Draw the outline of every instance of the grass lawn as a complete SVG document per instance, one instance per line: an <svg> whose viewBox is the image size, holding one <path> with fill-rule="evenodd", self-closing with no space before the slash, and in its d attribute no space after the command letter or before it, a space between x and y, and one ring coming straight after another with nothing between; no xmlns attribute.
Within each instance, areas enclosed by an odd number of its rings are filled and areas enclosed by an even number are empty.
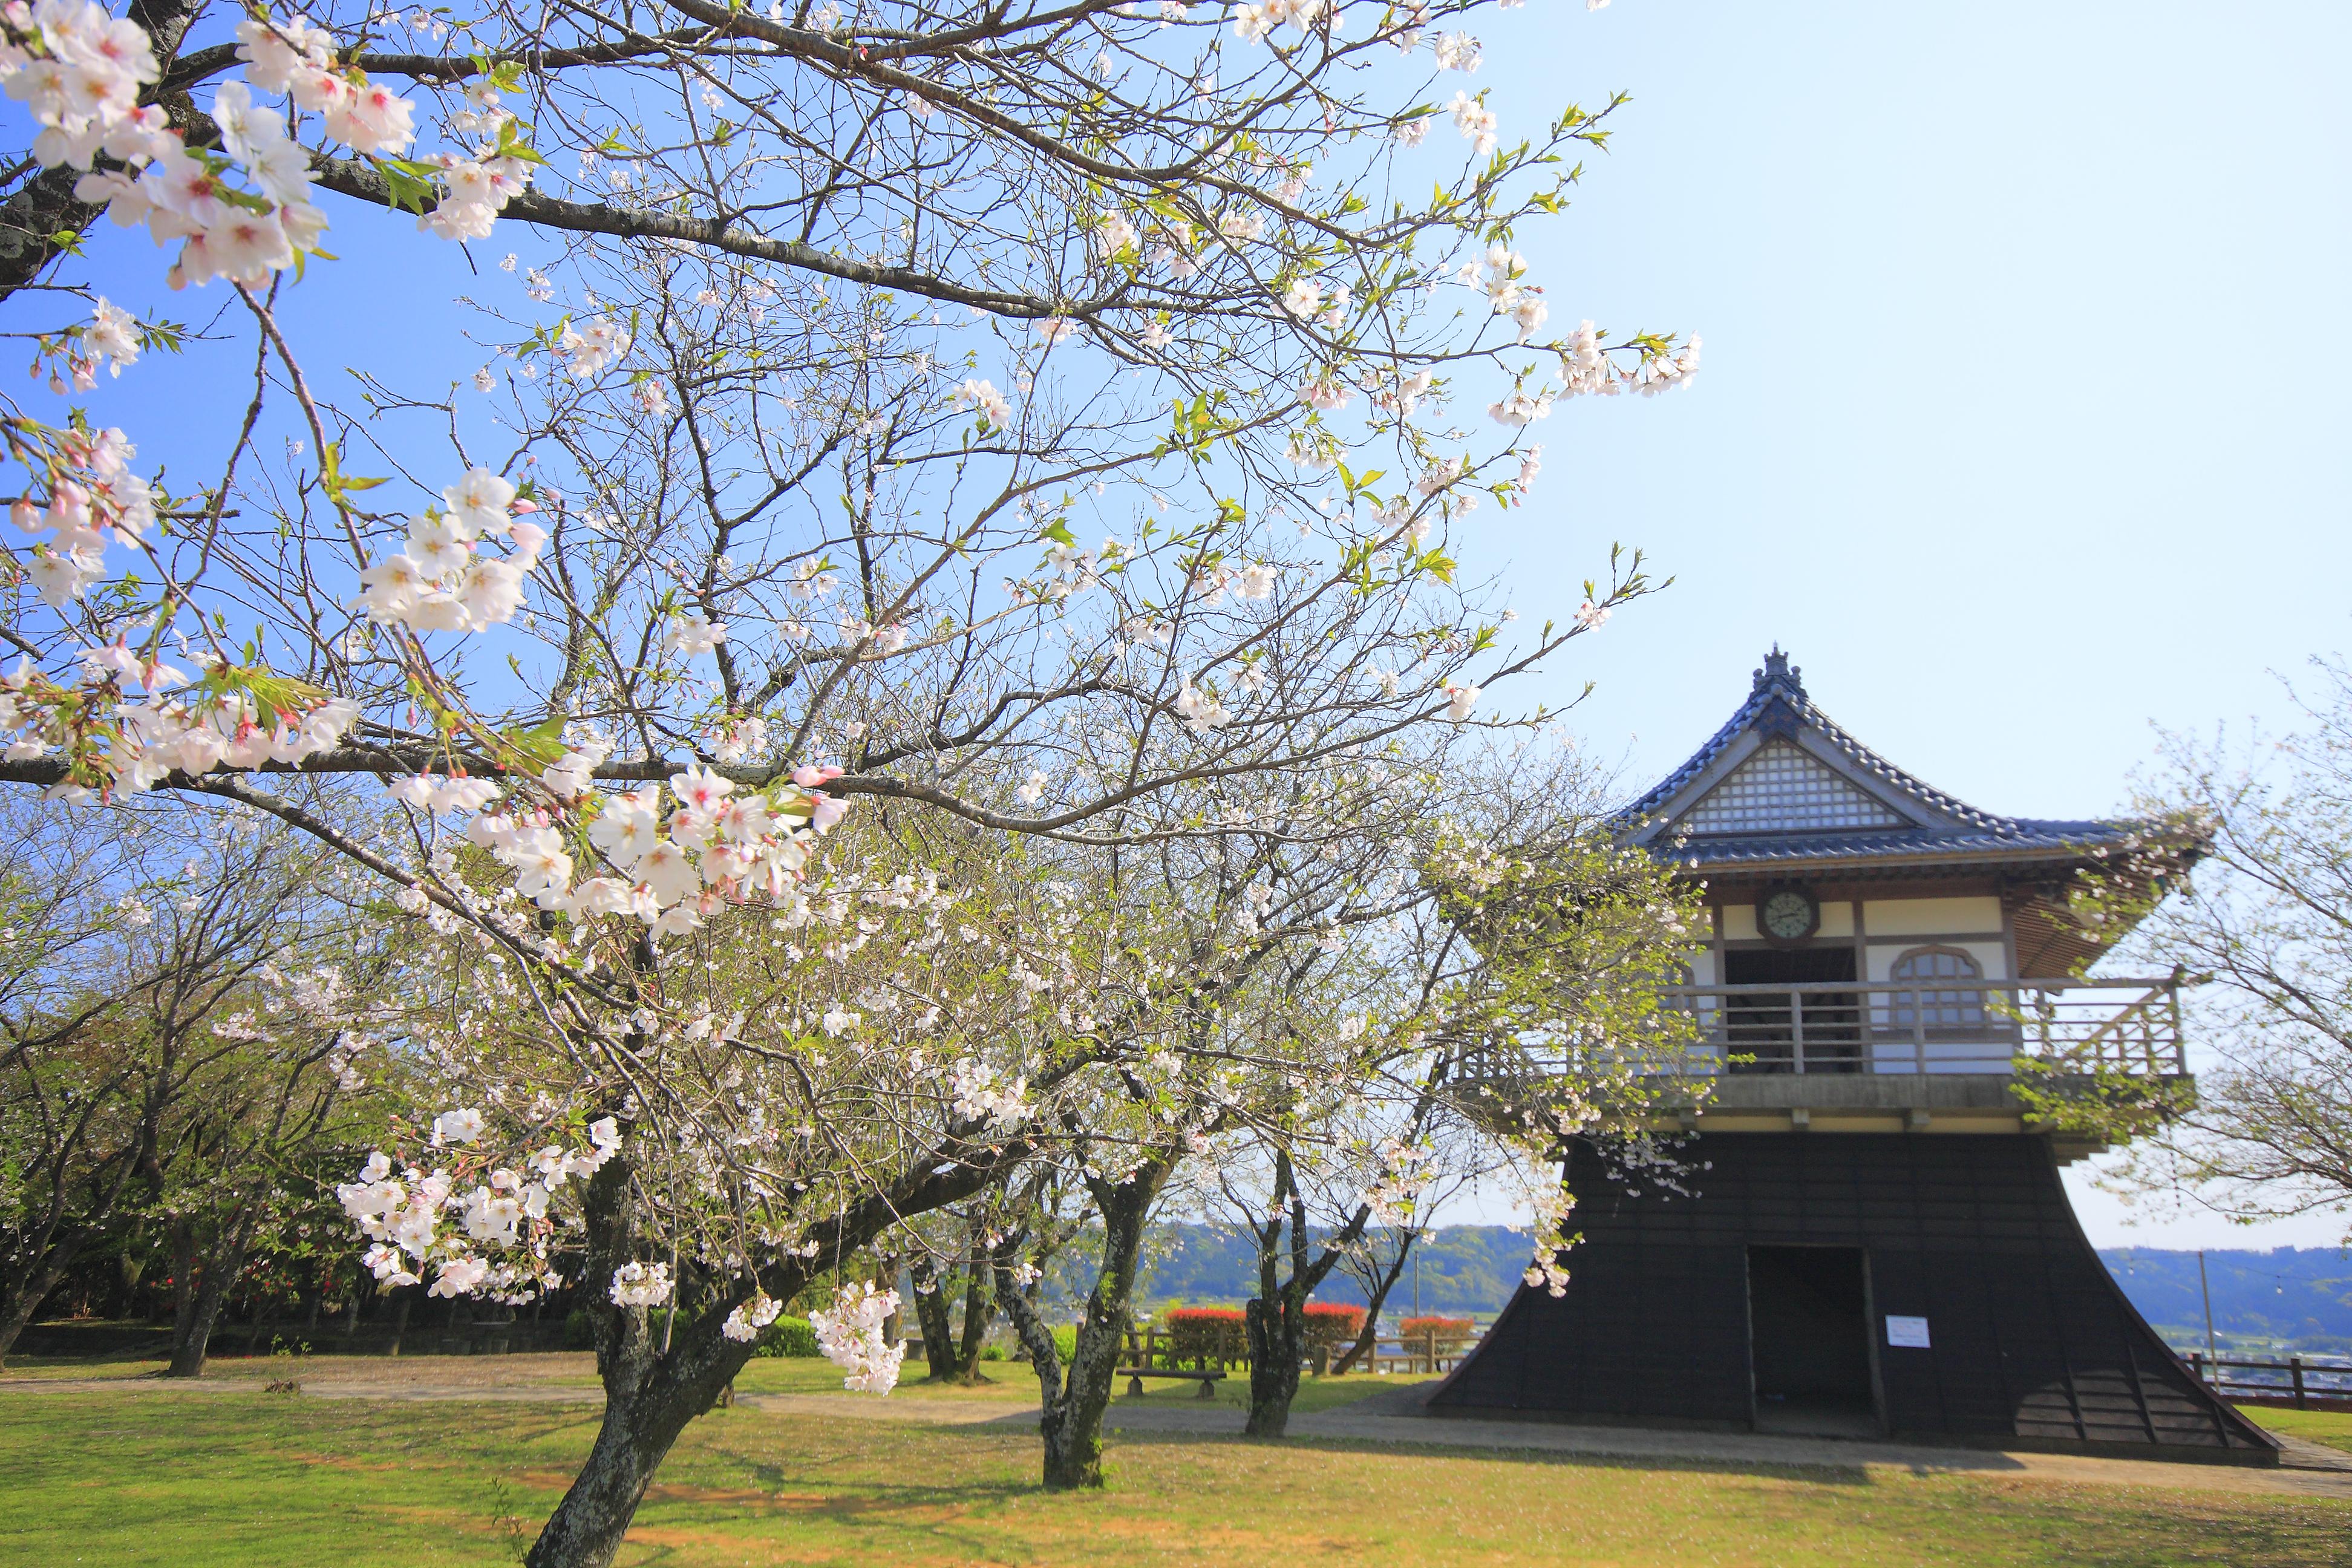
<svg viewBox="0 0 2352 1568"><path fill-rule="evenodd" d="M2304 1411L2241 1405L2240 1411L2256 1423L2278 1432L2352 1453L2352 1412Z"/></svg>
<svg viewBox="0 0 2352 1568"><path fill-rule="evenodd" d="M1856 1469L1753 1469L1137 1434L1113 1439L1113 1485L1103 1495L1047 1497L1035 1489L1036 1440L1025 1426L951 1425L904 1418L948 1402L1029 1409L1033 1388L1013 1379L979 1390L908 1387L891 1398L902 1419L875 1419L822 1363L758 1362L738 1384L743 1394L825 1394L839 1409L735 1407L694 1423L661 1475L621 1560L625 1564L1003 1564L1390 1563L1684 1568L1696 1564L2076 1564L2341 1568L2352 1552L2352 1503ZM130 1387L0 1395L0 1563L260 1567L346 1562L431 1565L511 1563L585 1450L595 1425L593 1406L344 1400L260 1393L262 1373L229 1364L220 1390L174 1398ZM1391 1384L1365 1377L1307 1385L1318 1403ZM456 1382L483 1364L410 1359L425 1381ZM302 1372L320 1383L359 1365L321 1359ZM568 1383L569 1371L552 1364L532 1382ZM1190 1389L1164 1388L1146 1400L1190 1399Z"/></svg>

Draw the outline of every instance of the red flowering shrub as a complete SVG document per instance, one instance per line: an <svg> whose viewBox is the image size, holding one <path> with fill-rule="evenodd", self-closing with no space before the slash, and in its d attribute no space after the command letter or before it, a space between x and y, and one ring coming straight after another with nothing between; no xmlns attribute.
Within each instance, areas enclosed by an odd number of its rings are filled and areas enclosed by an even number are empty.
<svg viewBox="0 0 2352 1568"><path fill-rule="evenodd" d="M1304 1308L1306 1345L1310 1352L1318 1349L1335 1350L1353 1342L1362 1330L1366 1313L1364 1307L1347 1304L1309 1301Z"/></svg>
<svg viewBox="0 0 2352 1568"><path fill-rule="evenodd" d="M1437 1349L1441 1353L1458 1349L1468 1341L1473 1325L1469 1319L1430 1316L1405 1317L1398 1325L1398 1336L1409 1351L1419 1350L1433 1332Z"/></svg>
<svg viewBox="0 0 2352 1568"><path fill-rule="evenodd" d="M1164 1315L1162 1331L1158 1342L1163 1348L1162 1365L1186 1367L1201 1363L1234 1363L1246 1362L1249 1356L1245 1313L1242 1309L1221 1307L1172 1308ZM1362 1330L1366 1310L1360 1306L1309 1301L1304 1308L1306 1347L1311 1352L1318 1348L1335 1349L1352 1341Z"/></svg>
<svg viewBox="0 0 2352 1568"><path fill-rule="evenodd" d="M1166 1331L1162 1337L1172 1364L1181 1365L1202 1361L1230 1363L1247 1358L1245 1316L1240 1309L1216 1307L1174 1308L1165 1314Z"/></svg>

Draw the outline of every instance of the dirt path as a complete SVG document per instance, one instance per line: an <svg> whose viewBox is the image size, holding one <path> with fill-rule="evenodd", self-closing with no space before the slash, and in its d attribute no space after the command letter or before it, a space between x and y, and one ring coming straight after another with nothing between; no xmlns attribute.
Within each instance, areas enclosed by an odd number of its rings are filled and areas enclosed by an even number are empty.
<svg viewBox="0 0 2352 1568"><path fill-rule="evenodd" d="M2286 1437L2285 1463L2276 1469L2056 1454L1930 1447L1889 1442L1586 1426L1561 1424L1433 1417L1422 1414L1411 1392L1398 1389L1342 1408L1296 1418L1290 1428L1298 1436L1424 1444L1438 1447L1561 1453L1654 1462L1897 1470L1916 1475L1949 1473L2247 1494L2352 1499L2352 1457L2320 1445Z"/></svg>

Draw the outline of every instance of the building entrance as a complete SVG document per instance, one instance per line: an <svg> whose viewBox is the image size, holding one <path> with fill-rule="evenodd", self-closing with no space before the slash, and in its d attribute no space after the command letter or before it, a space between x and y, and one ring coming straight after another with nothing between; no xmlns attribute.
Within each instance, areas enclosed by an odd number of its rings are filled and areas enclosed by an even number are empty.
<svg viewBox="0 0 2352 1568"><path fill-rule="evenodd" d="M1758 1430L1843 1436L1877 1436L1882 1430L1873 1384L1864 1250L1859 1247L1756 1246L1748 1248L1750 1339Z"/></svg>

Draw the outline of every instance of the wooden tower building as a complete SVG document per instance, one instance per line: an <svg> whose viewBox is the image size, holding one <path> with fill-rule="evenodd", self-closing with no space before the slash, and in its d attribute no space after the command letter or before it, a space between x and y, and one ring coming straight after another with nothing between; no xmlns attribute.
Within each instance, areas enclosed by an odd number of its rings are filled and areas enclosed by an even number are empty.
<svg viewBox="0 0 2352 1568"><path fill-rule="evenodd" d="M1685 1193L1613 1174L1591 1147L1571 1149L1568 1173L1581 1235L1564 1298L1526 1287L1428 1405L1444 1413L1802 1432L2275 1464L2277 1445L2203 1387L2125 1299L2081 1231L2059 1179L2060 1166L2094 1150L2036 1130L2012 1089L2016 1058L2185 1079L2173 982L2068 979L2105 950L2066 914L2067 883L2127 835L2129 824L2006 818L1964 804L1892 766L1830 721L1776 648L1728 723L1633 809L1633 837L1702 881L1714 928L1679 1001L1696 1015L1711 1089L1687 1118Z"/></svg>

